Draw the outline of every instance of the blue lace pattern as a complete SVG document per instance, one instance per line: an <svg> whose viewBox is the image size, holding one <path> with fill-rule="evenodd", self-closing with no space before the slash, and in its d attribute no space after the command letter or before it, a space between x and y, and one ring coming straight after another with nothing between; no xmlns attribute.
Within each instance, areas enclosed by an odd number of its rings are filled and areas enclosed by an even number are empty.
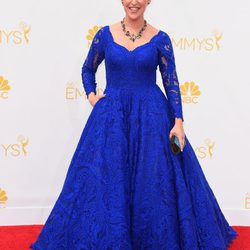
<svg viewBox="0 0 250 250"><path fill-rule="evenodd" d="M83 86L87 95L92 91L96 93L96 81L95 76L98 66L105 60L106 80L105 96L96 102L85 125L68 169L62 189L44 226L37 239L29 248L37 250L226 250L231 242L238 234L228 223L220 208L215 196L206 179L189 139L186 134L186 145L182 153L174 155L170 149L169 133L173 126L175 116L183 119L181 98L172 45L168 34L162 30L148 42L130 50L114 40L107 24L96 33L82 68ZM156 71L159 66L166 96L156 83Z"/></svg>

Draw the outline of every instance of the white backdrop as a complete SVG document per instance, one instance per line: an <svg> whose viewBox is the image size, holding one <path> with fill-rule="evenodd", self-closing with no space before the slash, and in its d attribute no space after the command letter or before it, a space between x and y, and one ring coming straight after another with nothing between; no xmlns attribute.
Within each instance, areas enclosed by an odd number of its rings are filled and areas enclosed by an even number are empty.
<svg viewBox="0 0 250 250"><path fill-rule="evenodd" d="M61 190L69 165L81 134L92 108L87 99L81 81L81 68L88 51L90 43L96 28L119 21L124 17L124 11L120 0L68 1L64 0L22 1L0 1L0 113L1 117L0 146L0 225L44 223ZM245 0L230 3L225 0L220 1L212 0L208 2L193 0L188 1L174 0L153 0L145 14L145 19L154 26L168 33L173 41L177 71L181 86L182 94L185 132L196 153L205 174L229 223L233 225L250 225L250 159L249 132L250 118L248 93L250 89L249 70L249 56L250 32L246 24L250 22L249 8L250 2ZM98 84L98 91L102 92L106 86L104 61L99 67L96 77ZM157 82L164 92L160 74L157 72Z"/></svg>

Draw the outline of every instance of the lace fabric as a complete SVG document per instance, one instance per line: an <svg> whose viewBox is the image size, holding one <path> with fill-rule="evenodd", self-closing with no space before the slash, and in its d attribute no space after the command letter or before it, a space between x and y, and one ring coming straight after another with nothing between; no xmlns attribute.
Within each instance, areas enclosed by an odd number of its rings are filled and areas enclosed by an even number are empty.
<svg viewBox="0 0 250 250"><path fill-rule="evenodd" d="M176 118L180 118L184 121L183 115L182 102L179 84L179 82L176 69L174 52L171 40L169 36L166 32L163 32L161 38L160 40L159 38L159 52L158 56L159 68L161 73L163 86L164 86L165 92L170 102L173 111Z"/></svg>
<svg viewBox="0 0 250 250"><path fill-rule="evenodd" d="M174 155L171 151L168 135L174 123L174 117L182 117L182 109L172 45L166 32L161 31L149 42L131 51L120 45L113 43L109 31L109 26L105 26L96 33L86 59L82 68L83 84L87 94L96 89L95 73L99 65L105 57L106 78L107 82L105 91L106 95L95 104L83 130L68 170L62 190L38 238L30 247L36 250L191 250L226 250L237 235L236 231L229 225L221 210L214 194L208 183L197 158L194 150L186 134L186 145L180 155ZM167 94L167 98L156 83L156 70L159 65L164 85Z"/></svg>
<svg viewBox="0 0 250 250"><path fill-rule="evenodd" d="M99 65L104 60L104 56L105 40L103 33L104 32L103 28L102 28L98 30L93 39L89 50L85 60L82 67L82 71L81 75L82 77L82 81L87 97L87 99L90 92L94 92L96 95L96 89L97 85L96 81L96 77L95 75Z"/></svg>

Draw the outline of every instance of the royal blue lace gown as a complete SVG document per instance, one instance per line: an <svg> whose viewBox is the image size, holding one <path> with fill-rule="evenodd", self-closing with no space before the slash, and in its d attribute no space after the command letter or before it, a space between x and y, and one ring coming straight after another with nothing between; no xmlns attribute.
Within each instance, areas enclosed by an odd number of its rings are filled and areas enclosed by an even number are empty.
<svg viewBox="0 0 250 250"><path fill-rule="evenodd" d="M87 95L92 91L96 93L96 83L95 74L100 63L105 59L106 79L105 97L99 99L93 108L87 121L70 164L62 190L45 224L36 241L29 247L38 250L224 250L238 234L227 222L206 179L193 149L187 137L185 149L178 155L174 155L170 150L169 133L174 124L175 117L183 118L181 98L172 44L169 36L166 32L161 30L148 42L135 48L131 51L114 41L109 24L98 30L93 40L87 56L82 68L82 75L83 85ZM156 76L157 66L161 72L162 80L166 96L156 83Z"/></svg>

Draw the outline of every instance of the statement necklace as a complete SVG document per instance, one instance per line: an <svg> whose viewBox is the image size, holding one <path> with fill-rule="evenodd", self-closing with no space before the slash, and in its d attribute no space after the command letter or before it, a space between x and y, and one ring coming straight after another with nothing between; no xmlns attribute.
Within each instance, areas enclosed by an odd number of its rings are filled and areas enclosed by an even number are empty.
<svg viewBox="0 0 250 250"><path fill-rule="evenodd" d="M134 41L142 36L142 32L146 29L147 25L147 21L145 20L144 19L144 24L143 26L137 34L138 35L130 34L131 33L127 30L126 29L124 21L125 18L123 18L122 22L121 20L122 29L125 35L129 37L130 40L134 42Z"/></svg>

